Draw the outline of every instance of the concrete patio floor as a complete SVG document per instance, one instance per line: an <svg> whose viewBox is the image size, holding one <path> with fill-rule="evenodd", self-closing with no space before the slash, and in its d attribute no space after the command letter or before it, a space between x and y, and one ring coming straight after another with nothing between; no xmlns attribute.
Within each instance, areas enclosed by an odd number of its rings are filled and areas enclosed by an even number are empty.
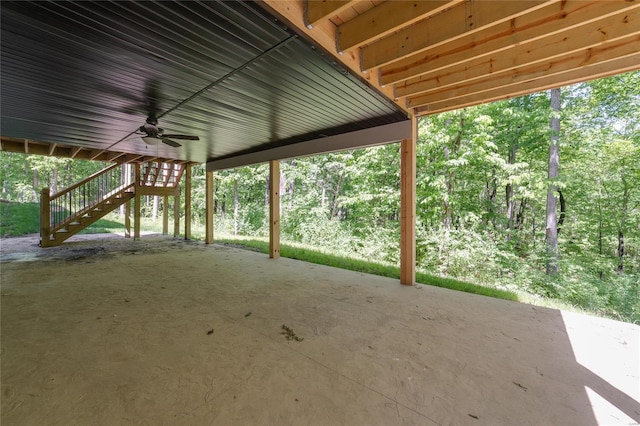
<svg viewBox="0 0 640 426"><path fill-rule="evenodd" d="M403 287L395 280L286 259L271 260L265 255L235 248L191 242L160 236L144 236L141 241L87 235L56 248L40 249L29 239L1 240L1 425L404 425L547 425L640 424L640 326L426 286ZM288 326L299 340L287 340L282 325Z"/></svg>

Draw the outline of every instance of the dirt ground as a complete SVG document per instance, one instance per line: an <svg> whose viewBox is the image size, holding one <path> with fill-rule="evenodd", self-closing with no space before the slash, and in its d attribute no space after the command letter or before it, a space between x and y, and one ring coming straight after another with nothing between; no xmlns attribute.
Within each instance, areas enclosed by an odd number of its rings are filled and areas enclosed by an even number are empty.
<svg viewBox="0 0 640 426"><path fill-rule="evenodd" d="M402 287L396 280L325 267L288 259L270 260L265 254L147 234L140 241L92 235L83 236L54 249L39 249L36 237L1 240L1 425L543 425L640 424L640 326L426 286Z"/></svg>

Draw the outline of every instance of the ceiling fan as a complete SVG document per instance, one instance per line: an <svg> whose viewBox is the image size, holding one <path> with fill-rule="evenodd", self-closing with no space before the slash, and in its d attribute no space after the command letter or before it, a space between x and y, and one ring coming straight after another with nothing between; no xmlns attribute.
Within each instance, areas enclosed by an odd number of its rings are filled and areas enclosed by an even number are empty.
<svg viewBox="0 0 640 426"><path fill-rule="evenodd" d="M194 135L174 134L165 134L163 129L158 126L158 121L157 117L160 112L159 104L160 98L160 85L159 81L155 79L151 79L147 83L145 91L145 108L148 115L145 124L139 127L136 132L147 145L158 145L161 143L174 147L181 147L182 145L174 140L192 140L196 141L200 138Z"/></svg>
<svg viewBox="0 0 640 426"><path fill-rule="evenodd" d="M150 115L146 120L146 122L143 126L139 127L138 131L143 141L148 145L158 145L160 142L173 147L181 147L182 145L174 140L172 139L185 140L199 140L199 137L194 135L174 134L165 134L163 129L157 126L158 121L154 115Z"/></svg>

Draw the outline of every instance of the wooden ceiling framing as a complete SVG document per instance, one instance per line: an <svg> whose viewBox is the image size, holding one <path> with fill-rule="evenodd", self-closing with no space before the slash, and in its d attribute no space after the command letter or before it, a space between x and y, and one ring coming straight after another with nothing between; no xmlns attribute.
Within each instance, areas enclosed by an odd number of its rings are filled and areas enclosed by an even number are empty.
<svg viewBox="0 0 640 426"><path fill-rule="evenodd" d="M477 0L355 1L265 0L266 7L305 34L405 110L421 115L437 113L640 69L640 0L545 0Z"/></svg>
<svg viewBox="0 0 640 426"><path fill-rule="evenodd" d="M87 160L121 163L143 163L151 161L181 165L184 164L198 164L191 162L178 160L150 155L143 155L114 151L110 151L86 148L79 146L73 146L54 143L49 143L38 141L0 136L0 151L17 153L38 155Z"/></svg>

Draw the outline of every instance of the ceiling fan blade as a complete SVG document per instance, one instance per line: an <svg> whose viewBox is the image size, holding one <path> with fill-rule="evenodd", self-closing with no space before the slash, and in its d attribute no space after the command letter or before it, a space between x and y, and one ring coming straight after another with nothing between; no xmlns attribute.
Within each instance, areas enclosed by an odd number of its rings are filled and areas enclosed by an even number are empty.
<svg viewBox="0 0 640 426"><path fill-rule="evenodd" d="M161 140L163 143L173 147L181 147L182 145L166 137L163 137Z"/></svg>
<svg viewBox="0 0 640 426"><path fill-rule="evenodd" d="M185 140L199 140L199 137L197 136L191 135L171 134L166 134L162 137L169 138Z"/></svg>

